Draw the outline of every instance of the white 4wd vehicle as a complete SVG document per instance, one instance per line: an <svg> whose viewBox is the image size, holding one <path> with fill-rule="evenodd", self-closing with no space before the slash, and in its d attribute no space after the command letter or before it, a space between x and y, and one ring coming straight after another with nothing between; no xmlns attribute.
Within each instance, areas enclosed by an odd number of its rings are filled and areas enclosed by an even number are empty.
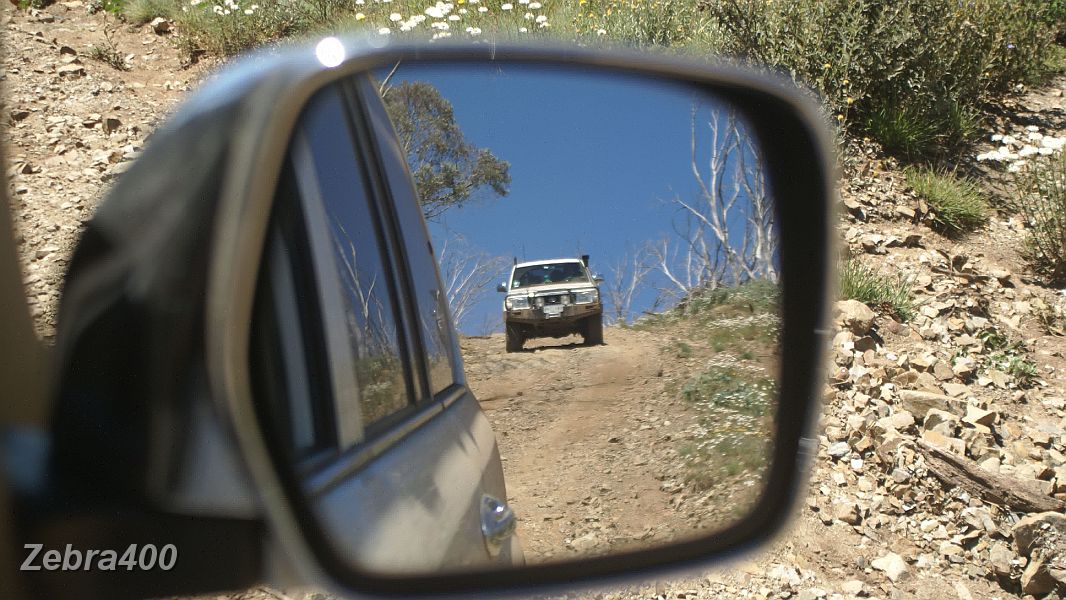
<svg viewBox="0 0 1066 600"><path fill-rule="evenodd" d="M496 290L507 293L502 310L506 329L506 350L511 353L521 350L525 339L537 337L562 337L575 334L581 335L587 345L603 344L602 307L598 285L604 278L592 274L588 267L588 254L578 259L556 259L516 263L513 267L508 281L499 285Z"/></svg>

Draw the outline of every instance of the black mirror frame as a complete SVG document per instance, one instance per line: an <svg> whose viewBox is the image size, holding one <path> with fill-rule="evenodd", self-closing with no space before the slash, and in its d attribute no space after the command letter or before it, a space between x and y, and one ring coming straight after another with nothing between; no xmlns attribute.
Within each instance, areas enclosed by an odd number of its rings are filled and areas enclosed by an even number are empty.
<svg viewBox="0 0 1066 600"><path fill-rule="evenodd" d="M323 65L312 46L244 60L230 70L246 105L220 199L208 288L206 325L208 373L213 395L226 412L261 497L275 537L306 582L338 590L387 597L401 596L541 593L693 573L706 568L710 562L754 549L777 533L792 515L805 483L807 464L818 448L812 434L817 418L830 293L833 225L835 196L830 137L817 106L789 81L732 67L622 50L601 51L554 46L504 46L489 44L392 45L377 39L342 40L346 58L333 68ZM740 107L763 145L781 226L783 309L779 410L775 425L775 446L765 489L747 518L711 536L623 554L508 569L411 576L383 576L356 570L339 556L299 491L299 483L257 418L250 385L248 343L254 292L277 178L293 127L303 106L315 91L337 80L400 62L489 62L556 64L566 68L582 67L693 85Z"/></svg>

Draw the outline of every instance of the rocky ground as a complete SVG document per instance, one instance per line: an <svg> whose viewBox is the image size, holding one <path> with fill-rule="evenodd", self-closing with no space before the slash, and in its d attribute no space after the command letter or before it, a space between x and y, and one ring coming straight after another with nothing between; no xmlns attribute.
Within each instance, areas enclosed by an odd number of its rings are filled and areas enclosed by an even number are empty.
<svg viewBox="0 0 1066 600"><path fill-rule="evenodd" d="M153 129L210 67L209 62L185 66L172 42L173 33L147 26L132 27L101 11L90 14L91 3L73 0L41 10L20 11L7 2L0 9L0 26L3 32L3 117L8 180L25 275L24 282L39 334L46 340L52 339L61 281L76 238L115 177L135 159ZM113 57L114 64L92 58L96 55Z"/></svg>
<svg viewBox="0 0 1066 600"><path fill-rule="evenodd" d="M861 143L847 161L839 232L852 253L870 265L904 272L919 303L917 317L903 324L887 313L851 303L841 304L829 361L819 448L805 499L788 531L762 552L694 578L580 595L607 598L961 598L1055 597L1066 592L1066 356L1066 297L1030 276L1021 257L1026 224L1008 207L1018 194L1004 164L972 159L960 165L992 191L1002 207L982 231L952 239L929 227L929 208L908 189L897 164ZM698 354L690 366L663 352L671 345L650 332L608 330L608 345L596 348L550 347L511 357L500 354L502 339L466 340L470 377L498 431L506 469L533 475L511 483L512 500L524 516L521 533L535 559L562 558L574 552L598 552L635 539L664 540L687 527L711 526L724 516L698 504L700 495L679 487L675 441L692 425L692 416L665 381L706 365ZM137 154L154 127L211 65L183 65L166 28L128 27L76 0L40 10L18 11L6 2L0 12L3 35L5 144L9 185L31 305L41 337L51 339L61 279L76 237L111 182ZM1017 140L1066 135L1066 78L1060 77L1044 88L1020 91L1003 102L991 131ZM604 521L623 509L657 516L649 532L637 520ZM572 390L586 385L593 401L565 404ZM242 598L280 598L278 591L250 590ZM92 59L95 47L117 57L114 65ZM580 455L599 465L596 473L581 467ZM618 355L622 348L643 348L636 355Z"/></svg>

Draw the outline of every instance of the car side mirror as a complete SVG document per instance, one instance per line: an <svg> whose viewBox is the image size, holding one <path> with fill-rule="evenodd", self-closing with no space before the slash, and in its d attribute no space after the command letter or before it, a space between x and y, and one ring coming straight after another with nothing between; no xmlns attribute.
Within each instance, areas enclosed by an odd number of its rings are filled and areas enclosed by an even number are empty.
<svg viewBox="0 0 1066 600"><path fill-rule="evenodd" d="M598 274L597 274L593 276L593 281L598 284L604 282L605 280L603 276Z"/></svg>
<svg viewBox="0 0 1066 600"><path fill-rule="evenodd" d="M403 596L544 593L565 585L608 583L701 567L768 541L792 515L812 455L829 292L833 189L828 136L818 108L789 82L736 68L635 52L491 45L408 45L331 38L231 65L157 133L144 157L124 174L123 194L160 192L155 212L119 202L103 214L140 215L155 228L174 227L159 245L188 257L189 277L177 280L133 253L125 293L169 304L130 326L101 332L79 322L76 304L65 316L100 340L157 326L171 337L146 335L124 355L151 362L135 380L167 398L136 415L167 434L166 445L144 435L141 480L118 479L142 500L200 515L253 512L264 521L288 571L305 583L358 594ZM563 257L575 243L626 274L598 291L560 281L538 281L520 301L539 321L497 323L489 336L469 333L486 315L499 319L499 301L482 296L521 244L523 259ZM631 352L634 368L615 359L631 331L610 324L643 318L666 295L671 303L645 324L669 327L675 316L734 330L703 330L671 351L708 360L649 362L647 347ZM558 431L550 437L512 418L547 402L538 395L556 392L572 402L563 424L622 419L597 455ZM184 161L204 166L187 185L192 213L182 213L150 175ZM456 254L432 238L461 223L486 251ZM664 458L651 466L636 459L592 468L577 459L646 451L656 444ZM653 386L664 405L677 407L677 426L635 408ZM676 372L682 386L661 384L663 363L713 364L714 372ZM590 359L602 361L573 385L542 384ZM505 342L539 340L524 353L502 356ZM685 500L707 512L670 521ZM673 190L697 190L665 208L661 199ZM534 452L513 454L523 441L549 444ZM175 394L196 390L195 412ZM610 512L629 516L609 527L600 520ZM231 461L192 460L227 450ZM544 378L521 379L530 368L547 368ZM548 501L532 492L546 489L562 494ZM77 329L60 343L77 348ZM210 239L182 236L182 226Z"/></svg>

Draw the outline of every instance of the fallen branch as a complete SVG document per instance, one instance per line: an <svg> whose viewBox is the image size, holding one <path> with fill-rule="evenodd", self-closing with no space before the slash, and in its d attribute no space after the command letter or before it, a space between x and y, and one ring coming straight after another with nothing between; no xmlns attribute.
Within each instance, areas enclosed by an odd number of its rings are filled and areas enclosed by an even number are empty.
<svg viewBox="0 0 1066 600"><path fill-rule="evenodd" d="M1033 486L1022 480L994 473L982 468L970 459L960 456L919 439L915 441L916 449L923 455L928 471L948 486L958 487L982 499L1013 511L1026 513L1051 511L1062 512L1066 507L1066 503L1043 494Z"/></svg>

